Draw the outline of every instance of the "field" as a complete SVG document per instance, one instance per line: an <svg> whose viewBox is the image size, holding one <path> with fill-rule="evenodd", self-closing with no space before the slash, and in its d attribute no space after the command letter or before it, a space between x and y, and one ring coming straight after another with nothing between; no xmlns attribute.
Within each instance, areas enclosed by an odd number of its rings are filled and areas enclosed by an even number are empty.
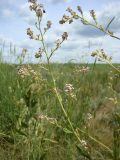
<svg viewBox="0 0 120 160"><path fill-rule="evenodd" d="M28 0L28 4L22 1L18 2L9 2L1 0L1 26L0 43L0 160L120 160L120 66L119 45L120 37L119 22L119 2L103 1L83 2L84 10L79 6L77 1L62 1L50 0L45 2L47 8L44 8L44 4L36 0ZM88 11L86 10L93 5L97 10L92 9ZM21 32L26 26L26 36ZM66 7L69 3L71 7ZM48 19L50 14L52 19Z"/></svg>
<svg viewBox="0 0 120 160"><path fill-rule="evenodd" d="M57 97L56 92L51 75L48 71L48 66L44 64L36 65L29 65L30 74L26 74L25 76L21 76L17 65L7 64L1 63L0 66L0 159L3 160L74 160L120 160L120 115L119 117L120 109L120 76L116 71L106 64L87 65L87 71L82 68L87 64L74 64L70 63L66 64L51 64L52 75L55 81L58 95ZM72 132L71 128L71 122L74 129ZM116 64L115 67L117 68L120 66ZM27 64L23 66L27 68ZM37 71L37 74L33 71ZM67 116L64 114L67 113Z"/></svg>

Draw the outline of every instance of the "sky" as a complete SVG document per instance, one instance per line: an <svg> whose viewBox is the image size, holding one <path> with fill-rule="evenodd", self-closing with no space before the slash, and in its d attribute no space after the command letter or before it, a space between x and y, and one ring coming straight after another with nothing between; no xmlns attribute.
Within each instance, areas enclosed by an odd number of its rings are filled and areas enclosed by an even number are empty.
<svg viewBox="0 0 120 160"><path fill-rule="evenodd" d="M50 48L54 46L54 42L61 37L62 33L67 31L69 36L68 35L68 39L55 54L52 59L52 61L57 62L66 62L70 61L79 62L92 62L95 60L89 55L92 51L103 48L107 54L113 58L113 62L120 63L120 42L117 40L107 36L95 29L90 26L85 26L78 20L69 25L69 24L60 25L59 22L65 12L67 15L66 9L70 6L73 10L77 11L77 5L81 6L83 10L86 17L91 21L89 10L93 9L95 10L99 23L106 26L113 17L115 17L115 19L109 28L116 34L114 35L120 36L120 0L40 0L39 2L43 4L46 11L46 13L44 17L44 21L43 25L45 25L47 20L52 20L52 26L51 30L47 33L46 37L46 41ZM4 48L4 52L3 56L10 61L10 55L9 51L10 47L10 44L15 45L17 54L20 54L22 48L27 48L32 61L34 61L34 54L41 45L32 40L30 40L26 34L26 29L30 27L34 29L35 20L36 20L34 15L29 9L29 4L27 0L0 0L0 48ZM5 46L4 44L5 41Z"/></svg>

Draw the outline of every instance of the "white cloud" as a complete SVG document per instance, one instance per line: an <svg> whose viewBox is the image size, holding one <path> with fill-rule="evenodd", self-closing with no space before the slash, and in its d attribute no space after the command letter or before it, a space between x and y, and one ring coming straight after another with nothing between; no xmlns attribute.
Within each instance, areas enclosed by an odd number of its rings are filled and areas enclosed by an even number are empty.
<svg viewBox="0 0 120 160"><path fill-rule="evenodd" d="M14 44L14 40L11 38L7 37L2 34L0 34L0 45L3 46L4 44L5 47L9 47L11 42L13 44Z"/></svg>
<svg viewBox="0 0 120 160"><path fill-rule="evenodd" d="M2 17L5 18L10 18L14 16L14 12L12 10L8 9L3 9L2 12Z"/></svg>
<svg viewBox="0 0 120 160"><path fill-rule="evenodd" d="M14 16L15 14L14 10L15 10L16 5L15 1L16 3L16 0L8 0L10 1L6 0L0 0L0 18L4 19L5 18L10 18Z"/></svg>
<svg viewBox="0 0 120 160"><path fill-rule="evenodd" d="M37 2L41 2L45 4L46 3L47 3L54 5L59 4L66 2L64 3L69 2L72 0L42 0Z"/></svg>
<svg viewBox="0 0 120 160"><path fill-rule="evenodd" d="M65 0L48 0L49 3L56 4L65 2Z"/></svg>
<svg viewBox="0 0 120 160"><path fill-rule="evenodd" d="M101 32L97 30L90 26L85 26L79 21L75 21L77 22L73 22L73 24L69 25L70 24L61 25L57 26L48 32L48 34L46 37L46 41L50 48L51 47L53 46L55 41L59 38L64 31L67 31L69 35L68 40L69 41L64 42L60 49L58 50L56 54L53 58L54 61L59 59L59 60L63 61L63 59L77 59L77 60L86 53L88 53L88 51L92 51L93 49L104 48L108 51L108 54L113 55L115 61L119 59L115 58L118 56L119 50L119 43L117 43L113 39L106 36ZM114 2L109 4L111 5L106 6L105 5L101 11L98 10L96 13L98 17L99 22L106 25L112 17L116 17L114 22L111 24L110 28L114 31L116 31L119 35L120 31L120 16L119 18L120 12L120 2L118 1L116 2L112 1ZM29 3L25 3L21 6L20 6L18 11L19 15L23 18L23 20L31 25L35 24L35 18L34 14L29 11ZM33 50L39 48L39 45L34 42L30 40L27 39L20 42L15 42L18 47L23 48L21 47L30 49L28 50ZM11 17L13 13L9 9L5 9L3 10L2 11L3 15L7 17ZM55 0L49 0L49 3L53 4L62 3L65 1L63 0L59 0L61 1ZM1 3L3 7L4 6L6 5L4 4L8 2L5 0L4 2L0 0L0 5ZM86 12L87 17L91 20L88 12ZM46 24L47 19L46 15L44 18ZM9 0L9 5L13 4L12 0L11 1L11 3ZM9 41L6 37L4 41Z"/></svg>
<svg viewBox="0 0 120 160"><path fill-rule="evenodd" d="M16 0L8 0L10 1L6 0L0 0L0 6L1 8L5 8L9 6L13 6L15 4Z"/></svg>

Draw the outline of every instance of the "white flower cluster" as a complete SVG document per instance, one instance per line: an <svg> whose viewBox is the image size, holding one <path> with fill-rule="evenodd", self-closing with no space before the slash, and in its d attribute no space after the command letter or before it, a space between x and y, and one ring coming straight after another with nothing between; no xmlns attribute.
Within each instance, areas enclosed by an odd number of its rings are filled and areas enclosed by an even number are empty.
<svg viewBox="0 0 120 160"><path fill-rule="evenodd" d="M82 146L86 149L88 149L87 142L84 140L82 140L80 141Z"/></svg>
<svg viewBox="0 0 120 160"><path fill-rule="evenodd" d="M99 50L97 50L93 52L92 52L91 56L96 57L97 57L99 61L106 61L111 62L112 58L113 57L110 57L105 53L103 49Z"/></svg>
<svg viewBox="0 0 120 160"><path fill-rule="evenodd" d="M18 75L19 75L23 78L27 76L30 76L29 70L28 69L24 67L20 67L18 70Z"/></svg>
<svg viewBox="0 0 120 160"><path fill-rule="evenodd" d="M65 84L64 90L66 94L71 94L73 92L74 88L72 84Z"/></svg>
<svg viewBox="0 0 120 160"><path fill-rule="evenodd" d="M65 94L72 97L73 98L75 98L76 97L74 93L73 94L74 88L72 84L65 84L64 90Z"/></svg>
<svg viewBox="0 0 120 160"><path fill-rule="evenodd" d="M23 66L25 65L18 67L18 75L19 75L23 78L24 78L31 75L36 76L37 74L29 65L27 66Z"/></svg>

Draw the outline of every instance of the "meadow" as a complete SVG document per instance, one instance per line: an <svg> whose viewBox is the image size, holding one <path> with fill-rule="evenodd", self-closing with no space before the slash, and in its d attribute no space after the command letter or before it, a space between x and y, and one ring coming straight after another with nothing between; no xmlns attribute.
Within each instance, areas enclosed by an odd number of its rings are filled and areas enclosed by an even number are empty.
<svg viewBox="0 0 120 160"><path fill-rule="evenodd" d="M69 116L81 139L80 147L73 135L71 129L66 120L63 114L58 100L56 97L54 92L51 78L49 74L45 69L48 66L44 64L40 65L29 65L31 66L42 74L41 78L35 82L34 77L30 75L31 76L22 79L17 73L17 65L13 65L1 63L0 66L0 128L0 159L5 160L28 160L26 159L35 160L40 160L44 159L53 160L72 160L80 159L82 160L87 159L104 160L102 159L112 160L115 149L119 151L119 134L117 134L117 143L116 140L115 129L120 127L118 121L120 117L117 117L119 114L118 106L115 102L115 97L120 98L120 85L119 76L115 71L105 64L88 65L89 69L86 73L80 70L86 64L51 64L51 68L54 69L53 73L56 78L57 87L62 96L62 100L66 111ZM74 88L72 95L66 94L64 86L71 83ZM81 146L89 152L82 151ZM117 119L113 118L116 114ZM120 65L114 65L117 67Z"/></svg>
<svg viewBox="0 0 120 160"><path fill-rule="evenodd" d="M81 64L75 63L54 63L50 60L68 38L68 34L65 30L60 37L49 48L46 39L47 32L51 29L52 23L50 20L45 23L42 23L43 17L46 12L43 5L38 3L37 0L29 0L29 9L33 12L36 17L35 28L27 28L26 33L30 40L38 41L40 45L37 52L33 53L36 60L40 63L30 63L26 61L26 57L29 53L27 48L21 48L21 54L17 56L18 63L11 62L7 63L4 61L2 56L4 48L1 48L0 55L0 160L120 160L120 64L112 64L112 58L102 49L96 50L90 53L94 60L94 64L85 63ZM62 18L59 22L60 25L70 24L77 20L79 20L83 25L87 25L96 29L104 33L104 36L107 36L117 40L120 40L109 28L114 19L114 18L111 19L106 27L98 23L97 17L94 10L90 10L91 19L86 18L81 7L77 5L77 12L68 7L66 11L69 15L64 14ZM43 63L43 56L45 59L45 63ZM15 46L12 50L16 51Z"/></svg>

